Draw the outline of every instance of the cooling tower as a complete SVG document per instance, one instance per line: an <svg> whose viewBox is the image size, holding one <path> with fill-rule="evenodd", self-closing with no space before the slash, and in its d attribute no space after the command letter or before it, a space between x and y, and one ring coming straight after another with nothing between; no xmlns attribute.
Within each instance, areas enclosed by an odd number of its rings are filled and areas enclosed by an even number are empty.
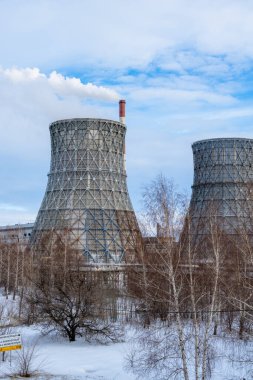
<svg viewBox="0 0 253 380"><path fill-rule="evenodd" d="M194 165L194 182L192 188L192 196L190 206L191 234L195 242L201 241L201 239L210 234L210 216L216 222L224 233L231 236L239 234L243 231L252 236L253 194L253 140L244 138L218 138L195 142L192 146Z"/></svg>
<svg viewBox="0 0 253 380"><path fill-rule="evenodd" d="M105 119L82 118L78 119L59 120L50 124L51 144L51 163L46 192L36 220L32 235L31 245L38 249L41 238L46 232L66 230L70 231L73 241L77 241L77 246L82 252L87 262L92 263L123 263L130 259L135 253L137 241L140 235L138 226L128 193L126 179L125 162L125 139L126 127L124 123ZM124 111L124 101L120 101L121 111L121 121Z"/></svg>

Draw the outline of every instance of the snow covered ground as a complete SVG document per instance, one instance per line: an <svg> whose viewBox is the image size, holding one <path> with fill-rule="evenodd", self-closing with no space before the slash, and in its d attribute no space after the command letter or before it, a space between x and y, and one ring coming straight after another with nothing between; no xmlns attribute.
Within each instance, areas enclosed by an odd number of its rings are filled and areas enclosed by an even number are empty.
<svg viewBox="0 0 253 380"><path fill-rule="evenodd" d="M128 373L124 370L124 358L129 347L129 342L111 344L107 345L85 343L81 339L75 342L69 342L64 338L47 335L48 336L41 336L39 329L34 327L23 327L15 331L21 332L23 341L26 346L30 342L35 342L38 338L37 352L37 356L35 360L34 367L40 366L40 371L45 373L40 379L47 379L46 373L56 376L60 379L99 379L114 380L119 379L126 380L130 380L135 378L132 374ZM3 375L9 372L10 366L9 361L0 365L0 374ZM12 353L12 366L15 370L15 353Z"/></svg>
<svg viewBox="0 0 253 380"><path fill-rule="evenodd" d="M34 368L39 368L40 376L35 378L38 380L85 380L132 380L136 378L134 374L130 373L126 368L126 357L130 350L134 333L134 328L126 325L124 342L120 343L113 343L106 345L95 343L87 343L81 338L74 342L70 342L65 338L53 334L49 335L43 335L41 326L37 326L18 326L12 329L12 333L21 333L24 347L30 346L37 340L37 355L33 361ZM253 338L246 341L241 341L236 337L234 338L226 336L221 331L218 337L212 337L212 344L215 357L214 366L212 370L212 380L246 380L253 379ZM11 352L11 364L10 361L10 353L8 353L5 362L0 361L0 379L9 379L8 374L15 372L17 368L16 357L17 351ZM0 305L4 305L5 309L15 307L15 303L10 299L6 304L4 297L0 297ZM248 357L252 359L252 363L246 363L242 362ZM231 358L238 359L237 361L232 361ZM0 329L0 335L4 331ZM143 379L147 379L146 375Z"/></svg>
<svg viewBox="0 0 253 380"><path fill-rule="evenodd" d="M96 380L128 380L135 379L135 376L124 369L125 365L125 358L130 348L132 332L130 327L125 342L106 345L85 343L81 339L75 342L69 342L63 338L49 335L45 336L41 336L41 330L37 327L23 327L15 330L21 332L24 345L31 343L38 339L38 355L35 360L34 365L36 368L41 362L40 369L40 380L47 379L79 380L83 379ZM228 358L236 350L244 358L246 353L253 350L252 343L238 342L227 341L217 336L215 345L216 349L216 354L215 367L212 372L212 380L233 380L252 379L253 377L249 372L253 365L247 365L239 363L232 363ZM15 370L15 354L13 351L12 356L12 365L10 366L9 359L4 363L0 363L0 373L2 379L8 379L7 373Z"/></svg>

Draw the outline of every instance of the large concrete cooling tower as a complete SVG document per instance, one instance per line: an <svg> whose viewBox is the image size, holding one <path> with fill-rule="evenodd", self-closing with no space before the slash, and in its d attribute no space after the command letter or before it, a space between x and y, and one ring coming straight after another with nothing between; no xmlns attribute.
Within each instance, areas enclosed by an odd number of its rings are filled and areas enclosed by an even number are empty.
<svg viewBox="0 0 253 380"><path fill-rule="evenodd" d="M139 231L135 216L127 190L125 164L125 139L126 127L124 123L124 113L125 101L120 101L120 122L110 120L86 118L62 120L54 122L50 125L51 143L51 163L46 192L34 226L31 242L32 246L38 249L39 243L44 234L50 231L59 231L66 228L70 232L74 240L78 242L78 248L82 251L87 262L104 263L125 263L135 252Z"/></svg>
<svg viewBox="0 0 253 380"><path fill-rule="evenodd" d="M219 226L226 234L233 235L238 234L242 230L248 234L252 234L253 220L252 221L253 211L253 140L242 138L218 138L195 142L192 146L194 163L194 182L192 188L192 195L190 207L191 225L191 230L196 242L210 233L209 224L210 216L214 217Z"/></svg>

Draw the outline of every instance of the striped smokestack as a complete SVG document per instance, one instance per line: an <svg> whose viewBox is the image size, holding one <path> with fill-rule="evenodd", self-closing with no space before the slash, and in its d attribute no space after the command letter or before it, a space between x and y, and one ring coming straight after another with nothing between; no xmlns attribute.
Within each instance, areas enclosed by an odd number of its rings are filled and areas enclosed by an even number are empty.
<svg viewBox="0 0 253 380"><path fill-rule="evenodd" d="M126 101L124 100L120 100L119 103L119 119L121 123L125 124L125 107Z"/></svg>

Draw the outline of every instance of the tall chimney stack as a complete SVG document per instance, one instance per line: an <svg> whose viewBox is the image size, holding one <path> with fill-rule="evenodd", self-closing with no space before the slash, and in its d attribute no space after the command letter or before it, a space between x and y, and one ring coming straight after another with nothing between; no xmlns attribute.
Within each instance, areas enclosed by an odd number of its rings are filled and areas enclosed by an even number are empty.
<svg viewBox="0 0 253 380"><path fill-rule="evenodd" d="M121 123L125 124L125 107L126 101L124 100L120 100L119 103L119 119Z"/></svg>

